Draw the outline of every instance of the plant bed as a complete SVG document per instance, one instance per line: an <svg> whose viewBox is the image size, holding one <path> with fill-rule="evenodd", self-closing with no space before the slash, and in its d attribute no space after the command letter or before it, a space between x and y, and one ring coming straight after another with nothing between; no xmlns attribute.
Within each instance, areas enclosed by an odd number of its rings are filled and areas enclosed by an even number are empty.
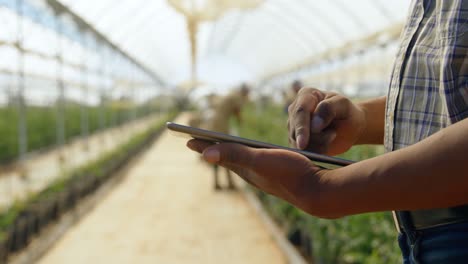
<svg viewBox="0 0 468 264"><path fill-rule="evenodd" d="M296 228L292 228L288 231L287 236L288 240L295 246L300 247L302 243L302 231L298 228L294 227Z"/></svg>
<svg viewBox="0 0 468 264"><path fill-rule="evenodd" d="M302 234L301 243L302 241L301 250L303 253L307 258L312 260L313 258L313 250L312 239L311 234L307 232L303 232Z"/></svg>
<svg viewBox="0 0 468 264"><path fill-rule="evenodd" d="M16 252L26 246L28 239L28 229L29 231L28 222L24 217L18 217L13 225L12 232L11 252Z"/></svg>
<svg viewBox="0 0 468 264"><path fill-rule="evenodd" d="M54 131L48 128L56 126L55 112L54 108L42 106L27 106L26 120L28 129L28 146L31 151L43 151L54 147L56 143ZM0 106L0 149L3 149L0 153L0 164L8 164L17 160L19 154L16 145L18 132L17 130L18 114L12 106ZM64 111L66 131L65 138L67 142L71 141L80 137L82 132L80 126L80 116L81 108L77 105L68 105ZM107 120L106 127L110 128L118 126L124 123L123 112L130 111L130 109L111 106L106 111L106 115ZM89 114L89 132L93 133L99 131L99 119L101 107L88 107L87 110ZM148 116L156 111L146 112L141 111L139 117ZM116 117L115 123L110 121L112 117Z"/></svg>
<svg viewBox="0 0 468 264"><path fill-rule="evenodd" d="M48 215L48 221L49 223L56 220L58 217L60 212L59 209L59 205L56 196L55 196L48 198L49 205L48 212L47 217Z"/></svg>
<svg viewBox="0 0 468 264"><path fill-rule="evenodd" d="M15 227L18 216L20 212L23 207L23 203L16 203L0 215L0 232L3 239L3 244L7 249L8 252L12 252L15 246Z"/></svg>
<svg viewBox="0 0 468 264"><path fill-rule="evenodd" d="M5 263L7 262L7 258L9 251L8 247L7 249L6 241L0 241L0 263Z"/></svg>
<svg viewBox="0 0 468 264"><path fill-rule="evenodd" d="M62 214L67 212L70 208L68 201L69 201L70 192L71 192L69 188L66 188L55 195L57 201L57 205L59 217Z"/></svg>
<svg viewBox="0 0 468 264"><path fill-rule="evenodd" d="M29 241L29 238L33 236L37 233L39 232L38 219L35 213L31 211L26 209L20 213L19 218L23 218L25 219L27 228L26 229L26 240Z"/></svg>
<svg viewBox="0 0 468 264"><path fill-rule="evenodd" d="M123 162L123 158L118 156L117 155L114 159L115 166L114 168L114 172L121 170L124 164Z"/></svg>
<svg viewBox="0 0 468 264"><path fill-rule="evenodd" d="M93 175L91 180L90 178L90 193L94 193L98 188L100 184L100 182L98 178L94 175Z"/></svg>
<svg viewBox="0 0 468 264"><path fill-rule="evenodd" d="M165 122L161 122L146 131L136 135L127 142L93 162L83 167L77 169L69 173L58 179L41 192L33 195L20 203L17 203L7 210L0 213L0 244L5 250L0 249L0 263L4 263L1 259L3 255L7 256L10 252L16 252L27 246L29 239L38 234L43 228L59 218L62 214L75 207L80 199L96 191L102 183L108 179L125 165L137 154L147 146L154 139L154 135L159 135ZM2 240L2 234L6 239Z"/></svg>
<svg viewBox="0 0 468 264"><path fill-rule="evenodd" d="M76 179L78 180L74 180L71 184L72 184L72 188L75 196L76 196L78 200L82 198L86 195L86 187L87 187L85 182L81 181L81 179Z"/></svg>
<svg viewBox="0 0 468 264"><path fill-rule="evenodd" d="M71 186L68 186L66 190L67 191L62 194L64 196L63 199L64 206L69 210L74 208L78 200L78 198L74 192Z"/></svg>
<svg viewBox="0 0 468 264"><path fill-rule="evenodd" d="M117 171L117 163L112 160L111 160L105 164L100 168L99 178L102 184L104 182L111 177L111 175Z"/></svg>
<svg viewBox="0 0 468 264"><path fill-rule="evenodd" d="M58 204L57 200L53 197L48 197L35 202L41 203L42 207L43 205L44 221L45 225L55 220L58 216Z"/></svg>
<svg viewBox="0 0 468 264"><path fill-rule="evenodd" d="M27 206L26 211L31 212L34 216L35 214L36 228L35 233L39 233L42 228L48 224L48 218L47 216L49 208L48 209L48 204L43 202L37 203L39 202L34 202L36 203L32 203Z"/></svg>

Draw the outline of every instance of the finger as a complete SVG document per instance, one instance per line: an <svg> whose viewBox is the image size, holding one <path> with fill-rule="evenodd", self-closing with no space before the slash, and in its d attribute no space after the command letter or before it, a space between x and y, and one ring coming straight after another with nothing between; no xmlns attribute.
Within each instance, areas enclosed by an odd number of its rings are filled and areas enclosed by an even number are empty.
<svg viewBox="0 0 468 264"><path fill-rule="evenodd" d="M280 166L281 168L272 169L272 164L277 164L282 161L284 161L284 151L278 150L252 149L256 152L260 152L255 154L256 158L252 162L246 163L238 163L228 162L220 163L220 165L229 169L234 172L250 184L263 191L272 194L274 193L275 189L272 178L273 171L284 170L284 172L280 172L282 176L286 175L287 166ZM306 162L309 163L308 159Z"/></svg>
<svg viewBox="0 0 468 264"><path fill-rule="evenodd" d="M192 139L187 142L186 146L190 149L199 153L202 153L203 151L203 150L212 145L215 144L215 143L202 140L198 139Z"/></svg>
<svg viewBox="0 0 468 264"><path fill-rule="evenodd" d="M302 102L298 102L297 106L293 110L292 115L292 128L290 129L291 133L291 137L299 149L304 149L306 146L309 139L310 116L314 109L317 102L315 99L312 99L307 102L303 101L305 98L301 98ZM309 95L306 97L310 99Z"/></svg>
<svg viewBox="0 0 468 264"><path fill-rule="evenodd" d="M287 121L288 137L289 142L292 147L295 147L295 132L293 128L292 129L291 121L291 117L289 113L292 113L294 105L294 103L292 103L288 108L288 117Z"/></svg>
<svg viewBox="0 0 468 264"><path fill-rule="evenodd" d="M258 188L258 185L253 182L254 178L248 170L248 169L242 167L237 165L231 165L227 166L224 166L234 172L246 181L252 185ZM201 153L207 148L213 145L213 143L197 139L192 139L187 142L187 147L197 152Z"/></svg>
<svg viewBox="0 0 468 264"><path fill-rule="evenodd" d="M248 183L255 187L259 189L261 189L260 187L255 181L257 177L253 172L245 168L239 166L233 165L229 165L231 166L226 166L226 167L235 173L244 180Z"/></svg>
<svg viewBox="0 0 468 264"><path fill-rule="evenodd" d="M288 151L275 149L256 149L233 143L222 143L206 148L203 153L203 158L207 161L230 169L245 179L266 192L280 194L283 198L289 195L287 190L300 190L304 189L304 176L297 180L291 180L286 176L299 174L312 175L320 168L313 166L309 160L300 154ZM277 187L282 185L287 186L283 188Z"/></svg>
<svg viewBox="0 0 468 264"><path fill-rule="evenodd" d="M309 144L307 148L307 149L317 153L323 154L327 154L330 144L335 140L337 133L336 135L336 131L337 130L328 128L323 131L319 133L311 133L310 138Z"/></svg>
<svg viewBox="0 0 468 264"><path fill-rule="evenodd" d="M240 144L232 143L222 143L210 146L203 151L203 158L210 163L217 164L223 166L233 164L245 168L249 169L253 168L253 164L255 157L255 149Z"/></svg>
<svg viewBox="0 0 468 264"><path fill-rule="evenodd" d="M262 186L263 191L269 185L269 180L263 176L269 176L267 172L272 169L272 164L279 164L280 162L284 162L284 151L259 149L250 148L243 145L232 143L224 143L211 146L204 150L203 155L204 159L210 163L214 163L227 168L231 170L251 183L256 186ZM281 170L287 171L284 165ZM260 172L261 176L256 172ZM292 152L293 154L300 155ZM259 153L264 155L258 155ZM285 173L280 173L285 175Z"/></svg>
<svg viewBox="0 0 468 264"><path fill-rule="evenodd" d="M335 120L345 119L348 115L349 107L350 103L349 99L339 95L334 94L319 103L314 111L311 123L311 129L310 127L312 133L318 133L327 127Z"/></svg>
<svg viewBox="0 0 468 264"><path fill-rule="evenodd" d="M222 143L206 148L203 152L203 157L207 162L220 165L231 170L248 182L259 189L259 185L266 185L266 180L258 176L254 171L256 165L255 158L257 149L256 149L233 143Z"/></svg>
<svg viewBox="0 0 468 264"><path fill-rule="evenodd" d="M295 138L296 143L297 147L301 149L305 149L309 140L310 128L310 122L311 114L314 112L317 105L324 95L318 90L308 88L310 89L302 89L299 94L294 104L290 109L289 114L291 121L291 126L290 131L293 132L292 138Z"/></svg>
<svg viewBox="0 0 468 264"><path fill-rule="evenodd" d="M297 148L295 136L295 134L294 130L291 129L290 121L289 117L287 123L288 132L288 136L289 146L293 148Z"/></svg>
<svg viewBox="0 0 468 264"><path fill-rule="evenodd" d="M210 146L203 151L203 158L210 163L229 168L242 168L260 174L265 174L265 177L274 177L270 174L284 175L288 175L292 170L310 167L312 163L305 157L299 153L278 149L257 149L234 143L222 143ZM295 161L295 166L291 167L290 162Z"/></svg>

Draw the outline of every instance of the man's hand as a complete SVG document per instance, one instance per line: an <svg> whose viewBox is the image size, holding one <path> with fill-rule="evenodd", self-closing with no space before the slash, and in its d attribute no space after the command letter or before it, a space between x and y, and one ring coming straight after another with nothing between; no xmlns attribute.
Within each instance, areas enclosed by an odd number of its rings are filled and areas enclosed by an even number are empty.
<svg viewBox="0 0 468 264"><path fill-rule="evenodd" d="M239 144L229 143L214 144L200 140L190 140L186 145L191 149L203 154L203 158L210 163L219 165L227 168L233 171L249 183L266 192L281 198L300 208L310 214L323 217L331 217L322 213L320 203L320 189L326 182L323 177L328 171L315 166L309 159L297 153L283 150L263 149L257 149L244 146Z"/></svg>
<svg viewBox="0 0 468 264"><path fill-rule="evenodd" d="M376 157L333 170L325 170L318 167L301 155L290 151L265 149L254 149L242 145L225 143L215 145L199 140L188 141L189 148L203 154L204 159L211 163L218 164L234 171L247 181L265 191L281 198L300 208L310 214L325 218L332 218L361 213L394 210L414 210L453 207L468 204L468 174L466 168L468 157L466 153L468 146L468 118L450 126L413 145ZM371 104L381 106L382 98ZM382 127L380 123L376 128Z"/></svg>
<svg viewBox="0 0 468 264"><path fill-rule="evenodd" d="M366 113L362 108L352 102L347 98L335 93L325 92L312 88L302 88L288 110L289 114L288 125L290 144L295 147L329 155L335 155L345 152L357 142L366 128Z"/></svg>

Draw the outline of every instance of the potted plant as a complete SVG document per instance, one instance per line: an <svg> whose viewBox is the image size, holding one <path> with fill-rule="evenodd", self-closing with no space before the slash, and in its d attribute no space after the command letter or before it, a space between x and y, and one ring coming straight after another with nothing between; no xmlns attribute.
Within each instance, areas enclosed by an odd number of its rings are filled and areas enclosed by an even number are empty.
<svg viewBox="0 0 468 264"><path fill-rule="evenodd" d="M36 234L39 230L38 224L38 220L36 214L27 207L25 209L21 211L18 217L19 218L23 218L26 223L26 230L25 232L26 242L28 242L30 237L31 237Z"/></svg>
<svg viewBox="0 0 468 264"><path fill-rule="evenodd" d="M20 203L15 203L9 208L1 213L0 218L0 229L4 234L5 241L7 242L8 252L12 252L14 248L14 244L17 233L17 228L15 228L17 216L22 209L24 204Z"/></svg>
<svg viewBox="0 0 468 264"><path fill-rule="evenodd" d="M312 237L310 232L305 228L303 228L301 240L302 244L301 246L301 250L305 256L309 259L312 259L313 257L313 252Z"/></svg>
<svg viewBox="0 0 468 264"><path fill-rule="evenodd" d="M48 210L46 202L42 201L34 201L29 204L26 209L35 215L37 228L36 233L39 233L41 229L47 225L48 221L47 216Z"/></svg>
<svg viewBox="0 0 468 264"><path fill-rule="evenodd" d="M48 203L48 213L47 213L49 221L47 222L49 222L53 221L57 219L59 215L59 210L58 199L55 197L57 196L50 196L45 199Z"/></svg>
<svg viewBox="0 0 468 264"><path fill-rule="evenodd" d="M83 177L80 177L75 180L76 187L77 186L80 199L86 196L87 192L86 187L87 189L87 185L86 183L83 179Z"/></svg>
<svg viewBox="0 0 468 264"><path fill-rule="evenodd" d="M27 221L28 220L23 217L20 217L16 218L12 228L12 241L11 248L12 252L15 252L25 247L28 237L28 225Z"/></svg>
<svg viewBox="0 0 468 264"><path fill-rule="evenodd" d="M57 200L58 208L58 212L60 215L64 213L69 210L69 207L68 198L70 190L67 187L59 192L58 191L55 195Z"/></svg>
<svg viewBox="0 0 468 264"><path fill-rule="evenodd" d="M37 201L37 202L41 204L43 214L43 224L46 225L52 221L57 218L58 213L58 209L57 200L53 198L55 197L50 196L46 196Z"/></svg>
<svg viewBox="0 0 468 264"><path fill-rule="evenodd" d="M75 193L71 184L70 183L67 187L67 192L66 203L68 208L70 209L74 207L76 205L77 199L76 193Z"/></svg>
<svg viewBox="0 0 468 264"><path fill-rule="evenodd" d="M10 234L8 231L4 230L0 231L0 263L6 263L7 261L8 254L10 250Z"/></svg>

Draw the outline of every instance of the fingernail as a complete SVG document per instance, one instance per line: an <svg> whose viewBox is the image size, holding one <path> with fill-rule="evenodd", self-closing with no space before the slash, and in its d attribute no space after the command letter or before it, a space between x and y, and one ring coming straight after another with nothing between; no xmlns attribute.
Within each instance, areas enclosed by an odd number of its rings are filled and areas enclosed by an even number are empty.
<svg viewBox="0 0 468 264"><path fill-rule="evenodd" d="M299 135L297 138L297 147L300 149L305 149L307 142L305 142L305 137L303 135Z"/></svg>
<svg viewBox="0 0 468 264"><path fill-rule="evenodd" d="M331 135L328 143L330 143L334 141L337 135L336 132L332 133Z"/></svg>
<svg viewBox="0 0 468 264"><path fill-rule="evenodd" d="M315 133L319 133L321 130L324 122L322 118L319 116L315 116L312 118L311 127L311 132Z"/></svg>
<svg viewBox="0 0 468 264"><path fill-rule="evenodd" d="M203 156L206 161L210 163L215 163L219 162L220 158L220 155L219 150L215 149L209 149L203 152Z"/></svg>

